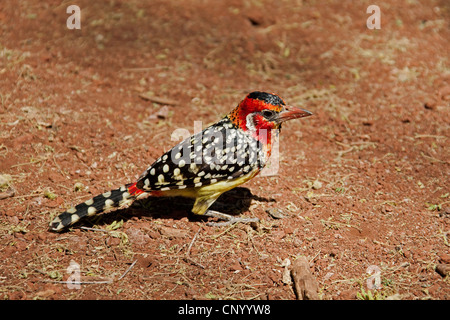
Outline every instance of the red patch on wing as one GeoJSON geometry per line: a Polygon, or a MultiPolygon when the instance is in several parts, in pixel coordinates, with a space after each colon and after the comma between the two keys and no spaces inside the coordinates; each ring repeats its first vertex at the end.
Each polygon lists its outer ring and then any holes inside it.
{"type": "Polygon", "coordinates": [[[145,192],[145,191],[142,190],[136,187],[136,183],[134,183],[129,186],[128,187],[128,193],[132,196],[137,196],[145,192]]]}

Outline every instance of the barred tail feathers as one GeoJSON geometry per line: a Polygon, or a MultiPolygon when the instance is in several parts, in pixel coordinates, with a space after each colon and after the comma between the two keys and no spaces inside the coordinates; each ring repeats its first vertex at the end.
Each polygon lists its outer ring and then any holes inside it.
{"type": "Polygon", "coordinates": [[[50,230],[55,231],[60,231],[79,221],[82,217],[97,215],[110,209],[120,207],[126,204],[130,204],[135,200],[137,196],[143,193],[143,191],[137,188],[135,183],[126,185],[114,190],[98,195],[83,203],[77,205],[60,214],[50,224],[50,230]]]}

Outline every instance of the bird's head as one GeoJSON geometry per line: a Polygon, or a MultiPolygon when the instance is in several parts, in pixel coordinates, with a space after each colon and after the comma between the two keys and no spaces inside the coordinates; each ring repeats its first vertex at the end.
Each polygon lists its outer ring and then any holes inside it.
{"type": "Polygon", "coordinates": [[[228,114],[228,118],[238,127],[245,131],[249,131],[253,134],[258,135],[258,132],[262,130],[269,131],[275,129],[281,129],[282,123],[288,120],[310,116],[312,113],[303,109],[286,105],[284,101],[277,95],[264,92],[255,91],[247,95],[244,100],[242,100],[236,108],[228,114]]]}

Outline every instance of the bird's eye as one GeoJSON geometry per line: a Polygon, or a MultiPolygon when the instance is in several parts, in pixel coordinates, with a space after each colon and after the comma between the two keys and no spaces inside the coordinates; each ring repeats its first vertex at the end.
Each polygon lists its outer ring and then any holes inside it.
{"type": "Polygon", "coordinates": [[[263,110],[262,113],[263,116],[268,119],[269,118],[273,117],[274,115],[274,111],[270,110],[263,110]]]}

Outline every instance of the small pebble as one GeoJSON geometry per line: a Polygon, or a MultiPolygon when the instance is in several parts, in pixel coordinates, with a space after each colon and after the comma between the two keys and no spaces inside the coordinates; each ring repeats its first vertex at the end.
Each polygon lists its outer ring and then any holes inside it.
{"type": "Polygon", "coordinates": [[[286,215],[281,209],[275,208],[270,208],[265,211],[273,218],[276,219],[282,219],[286,217],[286,215]]]}
{"type": "Polygon", "coordinates": [[[438,273],[443,277],[449,276],[450,274],[450,265],[448,264],[437,264],[435,269],[437,273],[438,273]]]}

